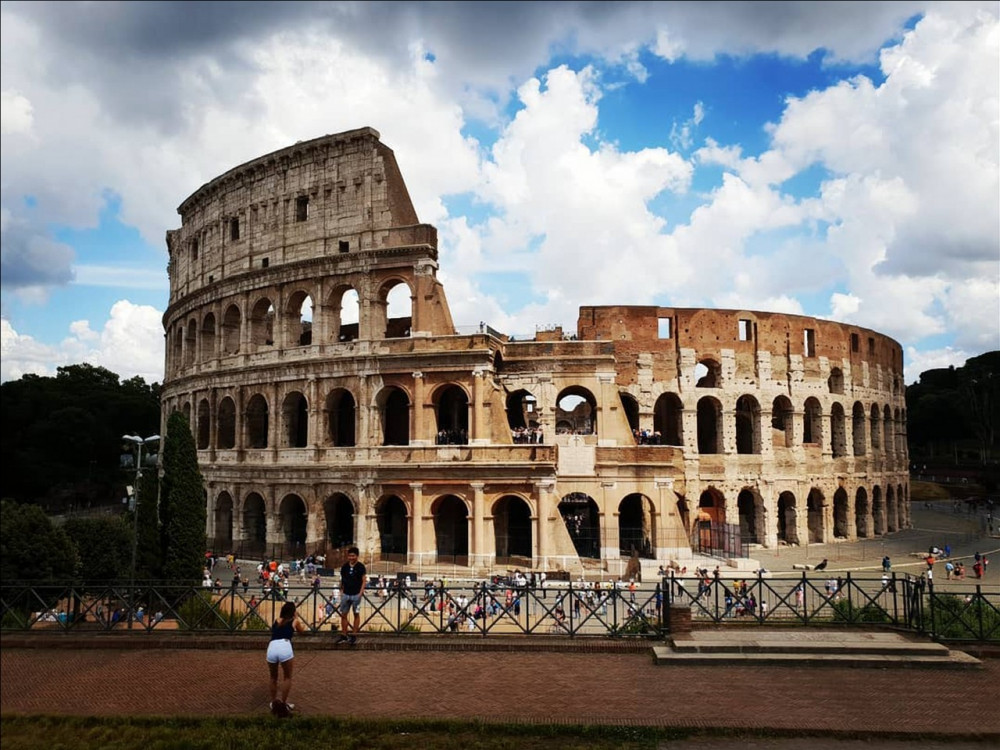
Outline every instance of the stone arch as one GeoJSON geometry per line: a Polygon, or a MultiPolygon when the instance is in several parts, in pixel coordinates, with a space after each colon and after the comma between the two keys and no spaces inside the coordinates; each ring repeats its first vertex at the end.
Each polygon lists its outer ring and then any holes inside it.
{"type": "Polygon", "coordinates": [[[872,511],[874,530],[874,535],[879,536],[885,534],[885,511],[881,489],[878,485],[872,487],[872,511]]]}
{"type": "Polygon", "coordinates": [[[859,401],[854,403],[852,414],[852,430],[853,450],[854,456],[862,456],[866,455],[866,419],[864,405],[859,401]]]}
{"type": "Polygon", "coordinates": [[[880,411],[877,404],[872,404],[870,411],[871,439],[871,446],[873,451],[877,451],[881,449],[880,411]]]}
{"type": "Polygon", "coordinates": [[[556,424],[564,426],[563,430],[576,434],[597,434],[597,400],[587,388],[580,386],[569,386],[560,392],[556,400],[556,424]]]}
{"type": "Polygon", "coordinates": [[[737,399],[735,413],[736,440],[737,454],[761,454],[760,407],[758,401],[752,395],[744,395],[737,399]]]}
{"type": "Polygon", "coordinates": [[[893,454],[895,447],[894,442],[895,438],[894,431],[895,433],[891,408],[886,404],[883,411],[883,450],[888,455],[893,454]]]}
{"type": "Polygon", "coordinates": [[[388,495],[383,497],[376,503],[375,512],[380,544],[381,559],[405,562],[408,551],[408,535],[407,512],[405,504],[397,495],[388,495]]]}
{"type": "Polygon", "coordinates": [[[806,400],[804,407],[803,438],[803,443],[808,444],[823,445],[822,417],[822,408],[818,398],[811,397],[806,400]]]}
{"type": "Polygon", "coordinates": [[[467,504],[457,496],[449,494],[439,497],[432,503],[430,508],[433,519],[437,557],[437,562],[452,562],[456,564],[466,565],[469,552],[469,510],[467,504]]]}
{"type": "Polygon", "coordinates": [[[269,433],[269,412],[268,403],[265,397],[259,393],[253,395],[248,401],[246,410],[247,432],[247,440],[249,448],[259,449],[268,447],[269,433]]]}
{"type": "Polygon", "coordinates": [[[187,367],[193,365],[196,360],[197,336],[198,327],[196,321],[192,319],[187,323],[184,344],[184,363],[187,367]]]}
{"type": "Polygon", "coordinates": [[[216,350],[216,318],[214,314],[210,312],[203,317],[199,341],[199,361],[205,362],[215,358],[216,350]]]}
{"type": "Polygon", "coordinates": [[[181,410],[191,430],[195,430],[192,421],[192,406],[190,401],[185,401],[183,405],[181,410]]]}
{"type": "Polygon", "coordinates": [[[285,547],[286,554],[290,552],[303,551],[305,546],[307,530],[307,510],[305,502],[300,496],[294,493],[290,493],[283,498],[279,504],[278,521],[279,526],[278,530],[285,547]]]}
{"type": "Polygon", "coordinates": [[[677,498],[676,505],[677,513],[684,531],[685,537],[685,543],[689,543],[691,528],[690,508],[686,497],[677,493],[674,493],[677,498]]]}
{"type": "Polygon", "coordinates": [[[889,533],[897,531],[899,527],[898,522],[898,507],[894,488],[891,484],[886,486],[886,528],[889,533]]]}
{"type": "Polygon", "coordinates": [[[470,406],[469,396],[461,386],[454,384],[447,384],[435,390],[432,400],[434,406],[437,424],[436,444],[459,444],[464,445],[468,443],[469,410],[470,406]]]}
{"type": "Polygon", "coordinates": [[[718,454],[723,453],[723,443],[722,406],[719,400],[710,396],[704,396],[697,403],[697,432],[698,453],[703,454],[718,454]]]}
{"type": "Polygon", "coordinates": [[[225,355],[233,355],[239,353],[241,346],[241,338],[242,316],[239,306],[235,304],[230,304],[226,309],[223,318],[221,330],[222,340],[222,353],[225,355]]]}
{"type": "Polygon", "coordinates": [[[838,402],[833,402],[831,409],[831,450],[833,458],[847,456],[846,431],[846,416],[843,406],[838,402]]]}
{"type": "Polygon", "coordinates": [[[313,298],[306,290],[298,289],[288,296],[282,320],[282,341],[286,347],[310,346],[312,342],[313,312],[313,298]]]}
{"type": "Polygon", "coordinates": [[[172,328],[170,335],[172,347],[172,355],[171,364],[174,369],[178,369],[184,366],[183,344],[184,340],[184,328],[183,323],[179,323],[172,328]]]}
{"type": "Polygon", "coordinates": [[[283,443],[282,447],[299,448],[307,447],[308,441],[308,424],[309,416],[308,403],[304,395],[298,391],[290,391],[285,397],[282,404],[282,416],[283,428],[282,437],[283,443]]]}
{"type": "Polygon", "coordinates": [[[899,484],[896,492],[898,515],[898,529],[910,528],[909,499],[903,485],[899,484]]]}
{"type": "Polygon", "coordinates": [[[497,564],[515,565],[525,561],[528,566],[533,555],[532,520],[530,507],[524,499],[515,495],[505,495],[494,502],[492,510],[497,564]]]}
{"type": "Polygon", "coordinates": [[[327,395],[325,407],[327,427],[327,437],[331,445],[338,447],[352,447],[356,445],[356,402],[351,392],[343,388],[336,388],[327,395]]]}
{"type": "Polygon", "coordinates": [[[235,448],[236,442],[236,408],[234,400],[231,397],[227,396],[220,400],[218,408],[216,446],[220,449],[231,449],[235,448]]]}
{"type": "Polygon", "coordinates": [[[662,444],[674,446],[683,446],[683,415],[684,409],[683,404],[677,394],[671,393],[663,393],[658,398],[654,407],[653,421],[654,431],[660,433],[662,444]]]}
{"type": "Polygon", "coordinates": [[[894,421],[895,428],[894,432],[895,438],[895,451],[897,455],[901,456],[905,455],[906,450],[905,420],[901,412],[897,407],[894,412],[894,421]]]}
{"type": "Polygon", "coordinates": [[[360,296],[357,290],[349,285],[341,285],[334,288],[329,296],[328,303],[330,319],[330,335],[333,342],[340,343],[358,340],[360,332],[360,296]]]}
{"type": "Polygon", "coordinates": [[[749,488],[745,488],[738,494],[737,503],[741,540],[746,543],[764,544],[765,508],[762,499],[757,492],[749,488]]]}
{"type": "Polygon", "coordinates": [[[858,538],[868,538],[871,534],[871,510],[869,503],[868,495],[864,487],[859,487],[856,492],[855,497],[855,519],[856,533],[858,538]]]}
{"type": "Polygon", "coordinates": [[[214,523],[216,546],[222,545],[226,549],[230,549],[234,537],[233,532],[233,515],[234,505],[232,497],[228,492],[222,491],[218,496],[215,504],[214,523]]]}
{"type": "Polygon", "coordinates": [[[824,543],[826,534],[825,497],[821,491],[814,486],[809,492],[806,503],[807,516],[808,538],[809,543],[824,543]]]}
{"type": "Polygon", "coordinates": [[[843,487],[839,487],[834,494],[833,501],[833,534],[835,538],[849,539],[850,535],[849,521],[850,517],[849,499],[846,491],[843,487]]]}
{"type": "Polygon", "coordinates": [[[412,327],[413,294],[408,282],[400,278],[391,280],[383,284],[379,291],[377,308],[381,314],[381,319],[373,323],[373,330],[383,331],[384,338],[401,338],[410,336],[412,327]]]}
{"type": "Polygon", "coordinates": [[[618,505],[619,552],[624,557],[630,557],[634,553],[642,558],[654,559],[656,546],[654,519],[655,510],[651,499],[640,493],[633,493],[624,497],[618,505]]]}
{"type": "Polygon", "coordinates": [[[250,330],[250,341],[254,348],[260,349],[274,345],[274,322],[275,314],[274,307],[270,299],[265,296],[256,301],[251,310],[248,322],[250,330]]]}
{"type": "Polygon", "coordinates": [[[396,386],[388,386],[380,391],[376,399],[376,407],[380,416],[379,422],[382,432],[382,445],[408,445],[410,440],[409,397],[403,389],[396,386]]]}
{"type": "Polygon", "coordinates": [[[772,444],[776,447],[783,447],[790,448],[794,446],[794,424],[793,417],[794,411],[792,403],[787,396],[782,395],[775,398],[772,404],[772,415],[771,419],[772,431],[772,444]]]}
{"type": "Polygon", "coordinates": [[[211,411],[208,399],[204,398],[199,400],[197,410],[196,441],[196,446],[198,450],[204,450],[210,448],[211,415],[211,411]]]}
{"type": "Polygon", "coordinates": [[[512,431],[534,427],[538,427],[538,410],[537,399],[528,390],[520,389],[507,394],[506,403],[506,409],[508,425],[512,431]]]}
{"type": "Polygon", "coordinates": [[[697,364],[695,368],[695,373],[696,387],[703,388],[718,388],[722,386],[722,379],[721,366],[719,362],[712,358],[702,358],[697,364]]]}
{"type": "Polygon", "coordinates": [[[251,492],[246,497],[243,504],[243,527],[245,539],[255,546],[255,550],[263,551],[267,541],[267,513],[265,500],[259,493],[251,492]]]}
{"type": "Polygon", "coordinates": [[[637,400],[632,394],[620,390],[619,395],[623,410],[630,428],[634,435],[640,428],[640,424],[639,405],[637,400]]]}
{"type": "Polygon", "coordinates": [[[714,549],[722,546],[722,536],[721,531],[726,521],[725,496],[715,487],[709,487],[700,494],[697,521],[698,546],[702,548],[714,549]]]}
{"type": "Polygon", "coordinates": [[[832,394],[844,395],[844,376],[841,368],[833,367],[830,372],[827,383],[829,392],[832,394]]]}
{"type": "Polygon", "coordinates": [[[586,493],[572,492],[563,497],[558,507],[561,516],[579,557],[600,559],[601,542],[600,514],[596,502],[586,493]]]}
{"type": "Polygon", "coordinates": [[[348,496],[342,493],[334,493],[324,500],[323,507],[325,522],[325,539],[332,548],[342,548],[355,542],[355,509],[354,504],[348,496]]]}
{"type": "Polygon", "coordinates": [[[778,525],[777,534],[779,542],[784,542],[791,545],[799,545],[799,539],[797,517],[797,502],[793,492],[785,491],[779,495],[777,507],[778,525]]]}

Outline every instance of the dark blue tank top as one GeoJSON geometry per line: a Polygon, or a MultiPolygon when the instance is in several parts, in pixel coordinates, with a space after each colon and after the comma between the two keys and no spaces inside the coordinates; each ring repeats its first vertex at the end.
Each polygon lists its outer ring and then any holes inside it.
{"type": "Polygon", "coordinates": [[[271,640],[275,640],[284,639],[291,640],[294,633],[294,620],[291,620],[284,624],[281,624],[277,621],[275,621],[271,628],[271,640]]]}

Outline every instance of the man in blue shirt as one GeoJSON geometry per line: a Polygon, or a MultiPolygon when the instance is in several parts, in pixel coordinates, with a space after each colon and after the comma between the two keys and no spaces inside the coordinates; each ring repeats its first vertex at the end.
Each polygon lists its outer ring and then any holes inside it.
{"type": "Polygon", "coordinates": [[[360,607],[366,584],[366,568],[359,560],[359,550],[355,545],[347,550],[347,562],[341,567],[341,584],[342,594],[340,603],[341,623],[342,632],[336,643],[346,642],[353,646],[356,642],[361,620],[360,613],[360,607]],[[352,607],[354,611],[353,628],[349,630],[349,615],[352,607]]]}

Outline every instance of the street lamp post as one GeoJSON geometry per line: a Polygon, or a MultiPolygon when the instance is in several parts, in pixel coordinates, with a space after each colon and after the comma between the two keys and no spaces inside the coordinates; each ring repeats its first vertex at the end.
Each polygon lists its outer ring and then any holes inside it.
{"type": "Polygon", "coordinates": [[[142,477],[143,457],[143,446],[158,442],[160,438],[159,434],[144,438],[134,435],[124,435],[122,439],[137,446],[136,478],[132,500],[134,504],[133,511],[133,540],[130,573],[128,629],[132,629],[133,625],[135,606],[135,600],[134,591],[137,560],[138,532],[138,512],[139,506],[138,502],[142,477]]]}

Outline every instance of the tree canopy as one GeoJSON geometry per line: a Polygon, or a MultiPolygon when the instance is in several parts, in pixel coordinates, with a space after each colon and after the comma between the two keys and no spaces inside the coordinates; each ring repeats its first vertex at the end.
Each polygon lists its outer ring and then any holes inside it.
{"type": "Polygon", "coordinates": [[[164,543],[164,577],[178,581],[196,581],[201,577],[206,547],[206,526],[207,514],[204,482],[198,465],[195,445],[188,421],[181,412],[174,412],[169,416],[162,458],[161,499],[160,509],[164,543]]]}

